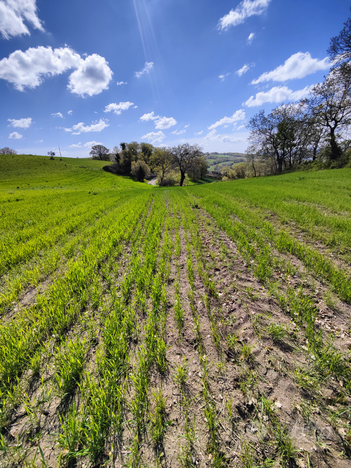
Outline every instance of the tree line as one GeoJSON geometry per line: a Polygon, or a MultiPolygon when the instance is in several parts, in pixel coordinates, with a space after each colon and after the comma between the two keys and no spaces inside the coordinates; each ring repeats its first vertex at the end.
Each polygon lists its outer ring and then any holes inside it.
{"type": "MultiPolygon", "coordinates": [[[[247,125],[250,131],[246,170],[254,176],[260,175],[263,167],[265,173],[279,173],[316,162],[323,163],[323,167],[343,167],[351,164],[351,141],[348,137],[347,130],[351,122],[351,18],[349,18],[338,36],[331,39],[328,51],[332,66],[324,81],[314,86],[307,97],[296,103],[288,103],[277,107],[268,115],[262,110],[252,117],[247,125]]],[[[245,169],[234,168],[224,174],[229,178],[236,178],[242,176],[245,169]]]]}
{"type": "Polygon", "coordinates": [[[157,176],[159,185],[161,186],[178,184],[182,186],[187,176],[194,180],[202,179],[206,176],[208,168],[206,160],[199,145],[194,145],[184,144],[169,148],[163,148],[155,147],[148,143],[139,143],[134,141],[130,143],[121,143],[119,147],[115,146],[112,152],[103,145],[96,145],[92,147],[90,154],[93,159],[109,161],[113,161],[113,165],[105,166],[104,170],[120,175],[133,176],[141,181],[152,176],[157,176]]]}
{"type": "Polygon", "coordinates": [[[8,147],[5,147],[0,149],[0,154],[7,155],[17,155],[17,151],[8,147]]]}

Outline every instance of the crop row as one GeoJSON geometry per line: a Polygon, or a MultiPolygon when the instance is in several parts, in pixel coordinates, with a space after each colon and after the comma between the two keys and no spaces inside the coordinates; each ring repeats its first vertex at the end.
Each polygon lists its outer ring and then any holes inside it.
{"type": "Polygon", "coordinates": [[[131,234],[148,200],[143,197],[136,197],[128,203],[124,204],[119,213],[119,224],[111,224],[111,220],[116,220],[116,214],[105,217],[104,231],[89,241],[78,260],[73,259],[68,263],[66,272],[49,288],[45,294],[37,299],[37,303],[17,314],[16,319],[2,325],[0,329],[0,354],[1,358],[0,375],[0,389],[2,401],[8,396],[18,379],[35,355],[41,352],[46,339],[54,335],[60,339],[79,316],[88,302],[90,286],[94,284],[101,262],[112,253],[116,253],[131,234]]]}

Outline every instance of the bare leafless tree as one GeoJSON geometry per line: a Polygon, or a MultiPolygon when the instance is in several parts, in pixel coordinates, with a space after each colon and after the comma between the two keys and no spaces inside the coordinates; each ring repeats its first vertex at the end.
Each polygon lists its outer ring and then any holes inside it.
{"type": "Polygon", "coordinates": [[[4,154],[2,155],[9,154],[16,155],[17,153],[17,151],[8,147],[5,147],[0,149],[0,154],[4,154]]]}
{"type": "Polygon", "coordinates": [[[351,64],[345,64],[338,68],[333,68],[323,82],[314,86],[309,97],[302,101],[308,106],[311,116],[316,123],[327,131],[331,151],[330,155],[330,159],[336,161],[341,155],[342,151],[337,140],[337,134],[351,124],[351,64]]]}

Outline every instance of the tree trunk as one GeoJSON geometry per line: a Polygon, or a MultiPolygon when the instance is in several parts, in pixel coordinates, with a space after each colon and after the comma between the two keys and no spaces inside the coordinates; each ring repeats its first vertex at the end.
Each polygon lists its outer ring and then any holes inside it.
{"type": "Polygon", "coordinates": [[[182,171],[181,169],[181,173],[180,186],[184,186],[183,185],[185,178],[185,171],[182,171]]]}
{"type": "Polygon", "coordinates": [[[256,177],[256,170],[254,162],[254,160],[252,160],[252,166],[254,173],[254,177],[256,177]]]}
{"type": "Polygon", "coordinates": [[[342,152],[336,141],[335,134],[335,130],[336,129],[332,128],[330,130],[330,138],[331,154],[330,159],[334,161],[338,160],[341,155],[342,152]]]}

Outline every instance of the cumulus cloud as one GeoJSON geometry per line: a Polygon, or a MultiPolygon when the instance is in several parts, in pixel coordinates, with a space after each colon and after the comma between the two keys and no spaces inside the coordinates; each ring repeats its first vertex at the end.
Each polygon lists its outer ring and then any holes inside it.
{"type": "Polygon", "coordinates": [[[245,110],[241,109],[237,111],[230,117],[225,117],[208,127],[209,131],[215,129],[220,126],[234,124],[234,123],[245,119],[245,110]]]}
{"type": "Polygon", "coordinates": [[[27,129],[31,126],[32,122],[32,118],[22,118],[22,119],[15,120],[17,119],[8,119],[9,122],[11,122],[9,126],[11,126],[15,128],[22,128],[27,129]]]}
{"type": "Polygon", "coordinates": [[[25,34],[30,35],[28,28],[25,24],[26,21],[31,24],[34,28],[44,31],[44,29],[40,20],[37,15],[37,11],[36,0],[0,0],[0,32],[5,39],[25,34]]]}
{"type": "Polygon", "coordinates": [[[122,111],[130,109],[128,108],[135,105],[134,104],[134,103],[128,101],[126,102],[120,102],[119,104],[115,103],[111,103],[105,107],[104,113],[105,112],[113,112],[118,115],[120,115],[122,111]]]}
{"type": "Polygon", "coordinates": [[[135,72],[135,76],[138,78],[139,78],[144,74],[148,74],[151,70],[153,67],[153,62],[145,62],[145,66],[144,67],[141,71],[137,72],[135,72]]]}
{"type": "Polygon", "coordinates": [[[171,133],[175,135],[180,135],[185,133],[186,131],[184,128],[183,130],[179,130],[179,131],[176,130],[172,132],[171,133]]]}
{"type": "Polygon", "coordinates": [[[143,140],[145,138],[153,144],[157,143],[161,143],[165,137],[165,134],[161,131],[157,132],[151,132],[147,134],[142,136],[143,140]]]}
{"type": "Polygon", "coordinates": [[[112,78],[113,74],[112,70],[109,68],[108,63],[105,58],[95,54],[93,54],[80,63],[79,67],[70,75],[69,80],[68,89],[73,93],[83,96],[87,95],[91,96],[99,94],[104,90],[108,89],[108,85],[112,78]]]}
{"type": "Polygon", "coordinates": [[[108,88],[108,84],[111,79],[113,74],[104,58],[95,54],[88,56],[84,59],[78,54],[68,47],[56,49],[40,46],[36,48],[30,48],[25,52],[18,50],[10,54],[8,58],[3,58],[0,62],[0,78],[12,83],[17,90],[22,91],[26,88],[36,88],[48,77],[61,74],[71,69],[76,69],[69,77],[68,89],[73,93],[83,96],[87,95],[91,96],[97,94],[108,88]]]}
{"type": "Polygon", "coordinates": [[[265,103],[278,103],[286,101],[296,101],[306,97],[309,93],[313,86],[313,85],[304,88],[300,90],[294,92],[286,86],[280,86],[271,88],[268,92],[261,92],[257,93],[255,97],[252,96],[245,102],[242,104],[250,107],[254,107],[259,106],[265,103]]]}
{"type": "Polygon", "coordinates": [[[69,145],[69,148],[81,148],[82,146],[80,141],[78,144],[75,144],[69,145]]]}
{"type": "Polygon", "coordinates": [[[77,67],[82,59],[72,49],[68,48],[53,49],[50,47],[41,47],[36,48],[30,48],[24,52],[18,50],[10,54],[8,58],[3,58],[0,62],[0,78],[14,84],[16,89],[23,91],[25,87],[34,88],[40,85],[46,76],[51,76],[61,74],[67,70],[77,67]]]}
{"type": "Polygon", "coordinates": [[[67,132],[72,132],[73,135],[78,135],[82,133],[95,132],[100,132],[104,129],[110,125],[105,120],[101,119],[97,122],[91,124],[93,125],[87,126],[82,122],[79,123],[70,128],[62,128],[67,132]]]}
{"type": "Polygon", "coordinates": [[[203,130],[200,131],[194,134],[198,135],[202,135],[203,134],[203,130]]]}
{"type": "Polygon", "coordinates": [[[58,113],[52,113],[51,116],[56,117],[64,118],[62,113],[60,112],[56,112],[58,113]]]}
{"type": "Polygon", "coordinates": [[[242,139],[236,136],[230,135],[225,135],[217,134],[217,130],[213,129],[203,138],[206,140],[210,142],[216,142],[233,143],[241,141],[242,139]]]}
{"type": "Polygon", "coordinates": [[[24,136],[22,135],[21,134],[17,132],[14,132],[10,134],[9,137],[11,139],[20,139],[24,136]]]}
{"type": "Polygon", "coordinates": [[[269,72],[264,72],[257,80],[253,80],[251,84],[257,84],[269,81],[275,81],[282,82],[293,79],[300,79],[310,74],[312,74],[318,71],[330,68],[331,63],[327,57],[322,60],[314,59],[311,56],[309,52],[304,53],[298,52],[286,60],[284,64],[269,72]]]}
{"type": "Polygon", "coordinates": [[[255,63],[251,63],[253,64],[246,64],[241,68],[235,72],[240,78],[243,74],[244,74],[251,68],[255,66],[255,63]]]}
{"type": "Polygon", "coordinates": [[[259,15],[263,13],[267,8],[271,0],[243,0],[236,8],[235,10],[231,10],[228,14],[221,18],[219,22],[218,29],[222,30],[226,30],[232,26],[236,26],[244,22],[246,18],[255,15],[259,15]]]}
{"type": "Polygon", "coordinates": [[[142,115],[139,120],[144,122],[149,121],[154,121],[155,123],[155,128],[163,130],[163,129],[167,129],[177,124],[177,121],[172,117],[162,117],[154,114],[154,110],[152,112],[142,115]]]}
{"type": "Polygon", "coordinates": [[[150,112],[152,113],[147,113],[142,116],[141,116],[139,120],[142,121],[146,121],[155,120],[160,118],[160,116],[156,116],[154,115],[154,111],[150,112]]]}
{"type": "Polygon", "coordinates": [[[71,111],[70,109],[67,113],[67,114],[72,115],[73,113],[72,109],[71,111]]]}
{"type": "Polygon", "coordinates": [[[125,85],[128,83],[126,82],[121,81],[116,83],[117,86],[125,85]]]}
{"type": "Polygon", "coordinates": [[[255,33],[250,33],[250,35],[248,37],[247,41],[250,46],[252,42],[255,37],[255,33]]]}
{"type": "Polygon", "coordinates": [[[177,121],[172,117],[169,118],[165,117],[161,117],[155,121],[156,125],[155,126],[156,129],[167,129],[177,124],[177,121]]]}
{"type": "Polygon", "coordinates": [[[221,80],[222,81],[226,80],[224,79],[231,73],[227,73],[225,74],[219,75],[219,77],[221,80]]]}

